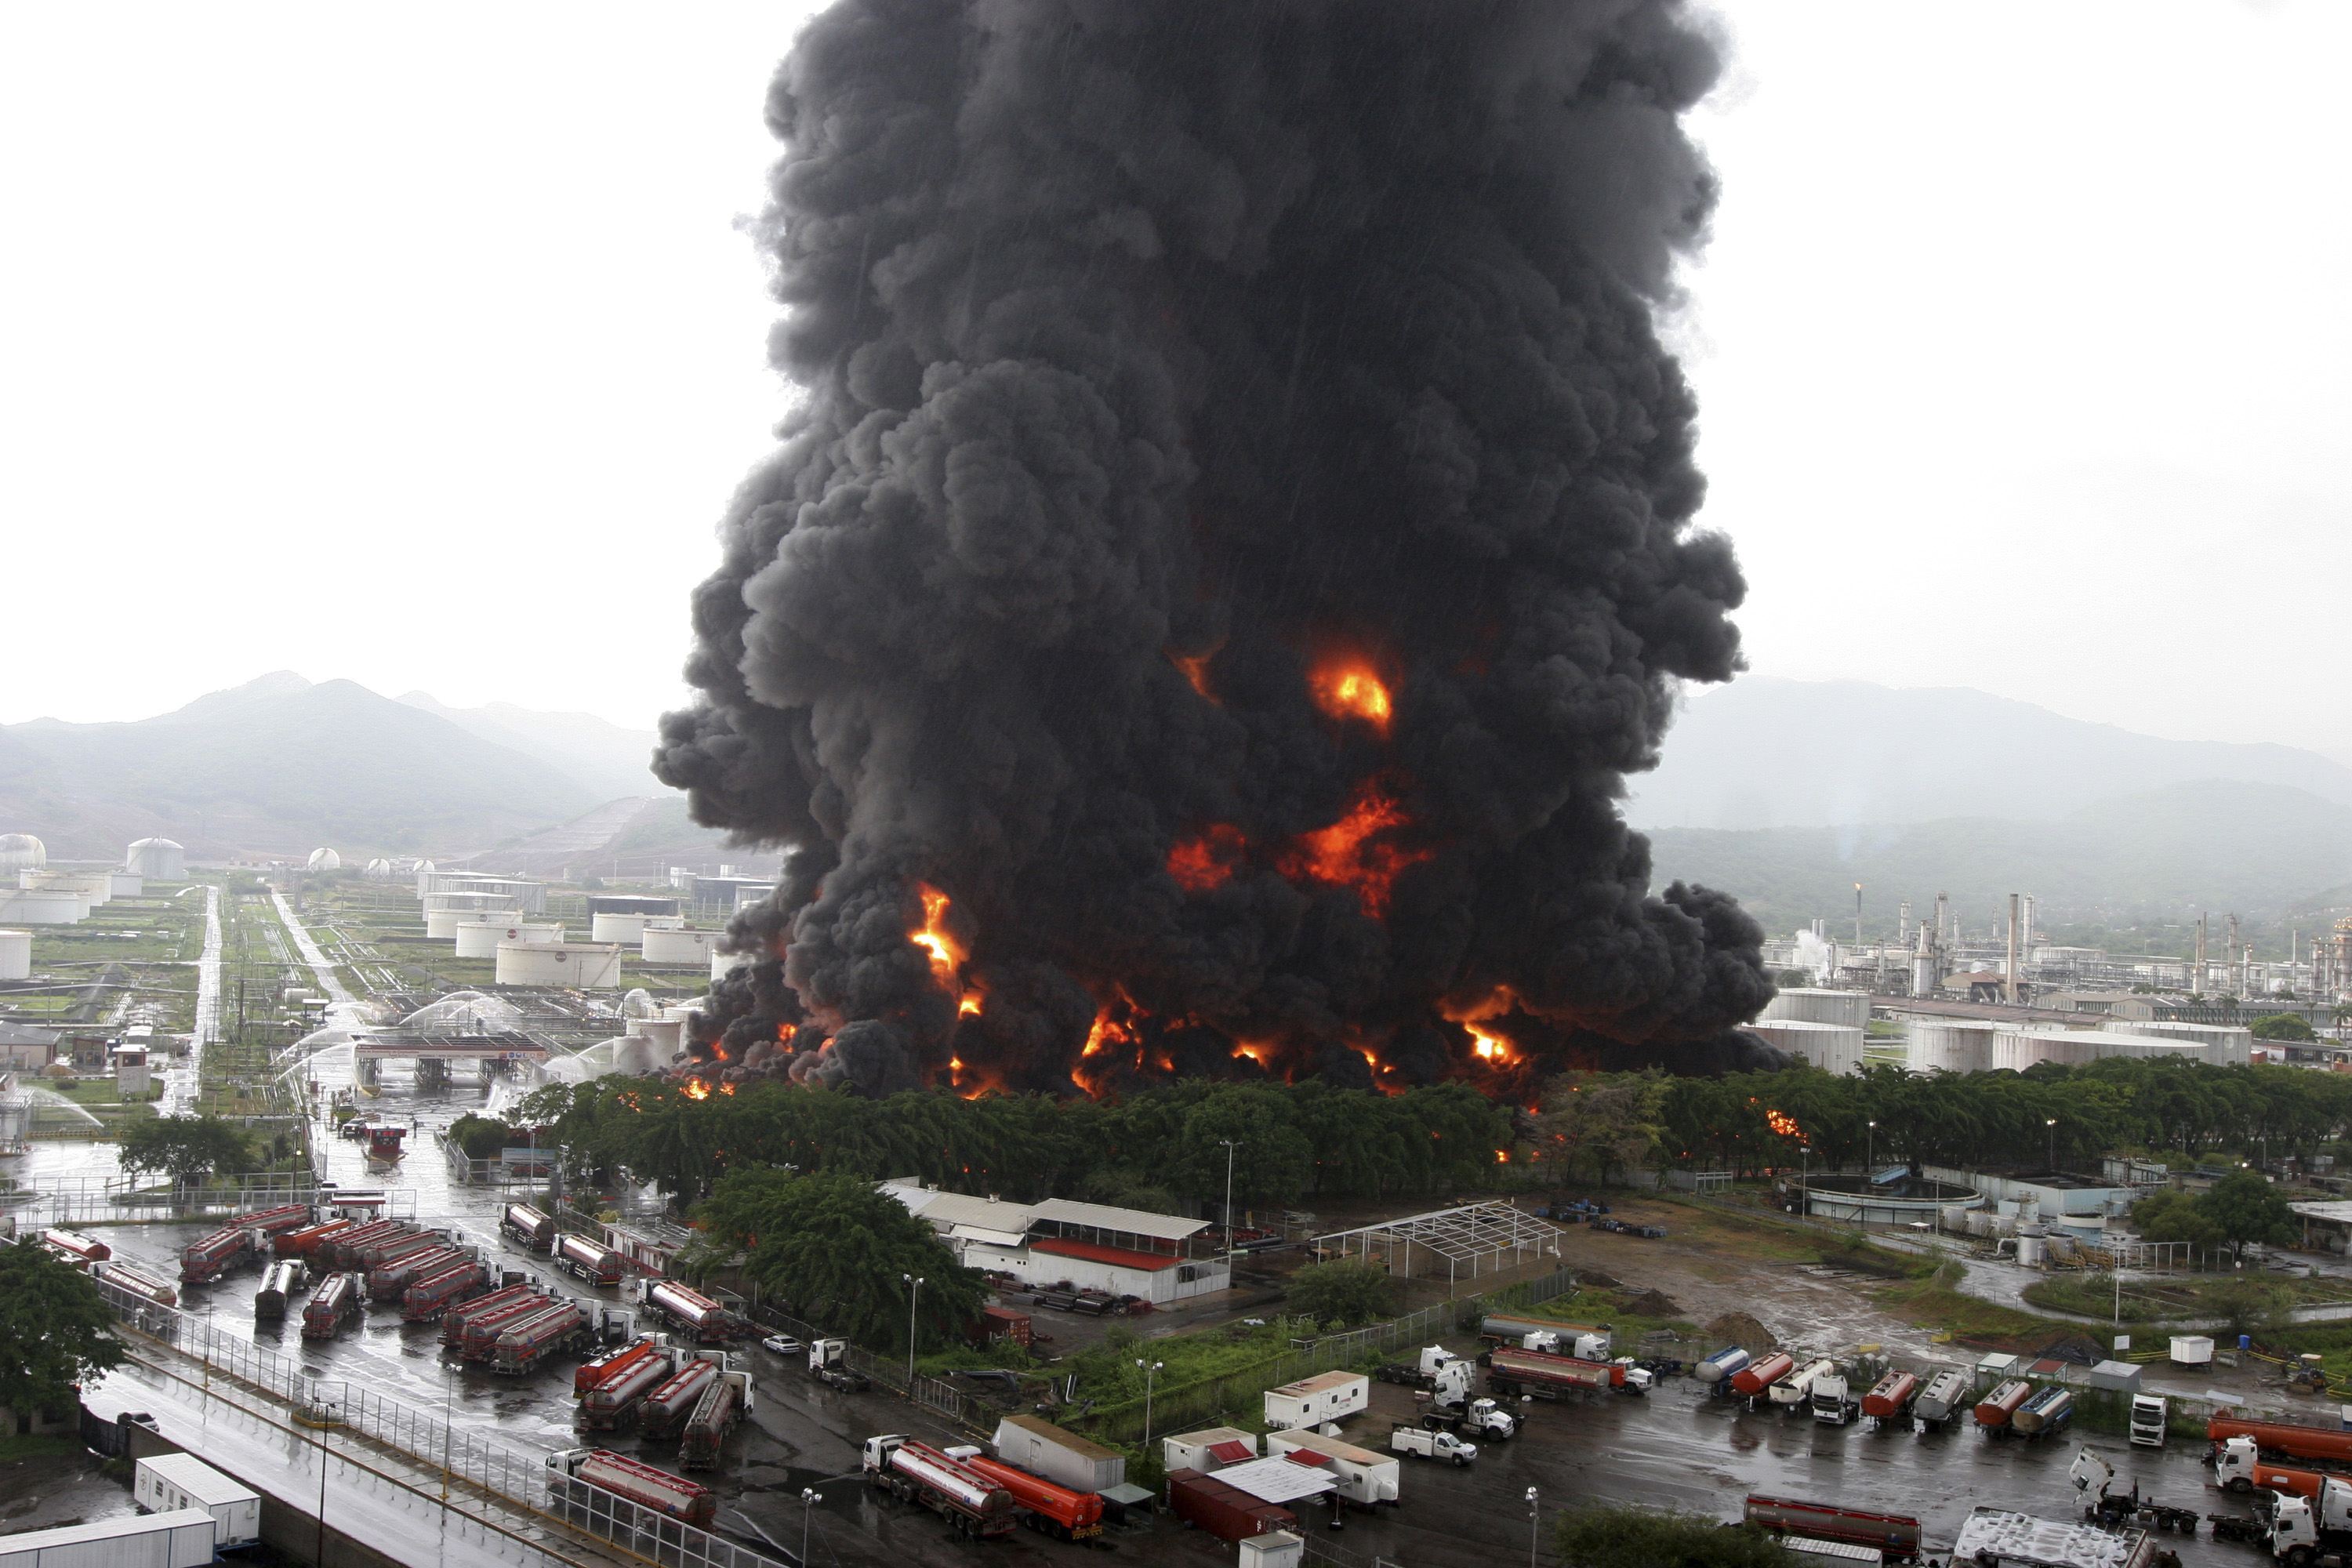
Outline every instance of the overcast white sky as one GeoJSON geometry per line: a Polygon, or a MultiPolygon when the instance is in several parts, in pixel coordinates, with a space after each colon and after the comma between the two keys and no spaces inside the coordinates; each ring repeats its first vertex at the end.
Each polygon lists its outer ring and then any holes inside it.
{"type": "MultiPolygon", "coordinates": [[[[785,401],[761,358],[769,304],[735,217],[761,201],[762,86],[807,6],[16,6],[0,18],[0,414],[8,435],[0,466],[0,720],[137,718],[278,667],[468,704],[499,699],[644,723],[679,697],[688,592],[711,562],[710,525],[785,401]]],[[[1701,390],[1711,522],[1737,539],[1754,589],[1741,621],[1759,673],[1979,688],[2158,733],[2346,748],[2336,605],[2352,515],[2344,61],[2352,56],[2352,6],[1738,1],[1731,76],[1698,125],[1726,186],[1716,237],[1678,328],[1701,390]]]]}

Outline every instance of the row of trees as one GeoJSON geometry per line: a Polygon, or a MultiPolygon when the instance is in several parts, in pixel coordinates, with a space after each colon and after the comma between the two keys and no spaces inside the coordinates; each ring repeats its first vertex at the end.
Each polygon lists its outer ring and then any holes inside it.
{"type": "Polygon", "coordinates": [[[1465,1085],[1445,1085],[1390,1096],[1311,1082],[1287,1088],[1195,1083],[1139,1093],[1116,1103],[994,1095],[969,1100],[940,1090],[905,1093],[880,1101],[761,1081],[698,1100],[669,1085],[613,1078],[536,1090],[517,1113],[540,1127],[541,1146],[561,1145],[572,1176],[589,1179],[619,1165],[689,1202],[711,1193],[723,1174],[770,1166],[873,1178],[912,1175],[948,1187],[1025,1200],[1058,1195],[1167,1210],[1223,1194],[1232,1142],[1232,1193],[1237,1206],[1318,1195],[1425,1194],[1490,1184],[1513,1136],[1510,1112],[1465,1085]]]}

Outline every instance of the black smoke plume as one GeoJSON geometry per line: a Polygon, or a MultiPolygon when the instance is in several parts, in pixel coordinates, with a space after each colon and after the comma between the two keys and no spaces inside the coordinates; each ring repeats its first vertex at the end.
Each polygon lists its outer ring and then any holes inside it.
{"type": "Polygon", "coordinates": [[[1692,395],[1653,326],[1712,209],[1712,175],[1677,121],[1716,77],[1717,51],[1675,5],[1624,0],[841,0],[810,24],[772,85],[767,121],[783,147],[761,232],[783,309],[771,356],[805,397],[730,510],[721,566],[696,595],[695,708],[666,717],[656,771],[690,794],[697,819],[791,852],[778,893],[735,929],[758,963],[717,990],[697,1048],[877,1092],[921,1081],[1066,1090],[1212,1074],[1403,1084],[1458,1076],[1507,1089],[1556,1065],[1650,1058],[1714,1067],[1753,1043],[1732,1032],[1769,997],[1755,925],[1723,894],[1677,884],[1652,897],[1648,846],[1617,815],[1625,773],[1654,766],[1678,683],[1732,676],[1743,583],[1725,539],[1698,531],[1692,395]]]}

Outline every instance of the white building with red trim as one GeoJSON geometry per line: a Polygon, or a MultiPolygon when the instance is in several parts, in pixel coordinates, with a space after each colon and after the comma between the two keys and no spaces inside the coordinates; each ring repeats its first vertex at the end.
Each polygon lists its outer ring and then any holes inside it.
{"type": "Polygon", "coordinates": [[[1035,1290],[1061,1286],[1139,1299],[1162,1306],[1227,1289],[1231,1282],[1228,1260],[1202,1242],[1210,1222],[1060,1199],[1028,1204],[948,1192],[908,1178],[882,1183],[882,1189],[928,1222],[965,1266],[1005,1275],[1035,1290]]]}

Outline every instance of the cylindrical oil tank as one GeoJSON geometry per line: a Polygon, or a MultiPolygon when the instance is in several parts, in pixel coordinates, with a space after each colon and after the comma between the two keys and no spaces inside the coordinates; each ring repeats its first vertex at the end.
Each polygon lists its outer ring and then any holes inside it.
{"type": "Polygon", "coordinates": [[[177,842],[163,837],[149,837],[132,842],[125,852],[124,869],[137,874],[148,880],[178,882],[186,880],[184,848],[177,842]]]}
{"type": "Polygon", "coordinates": [[[18,981],[27,979],[31,972],[31,931],[20,929],[0,929],[0,981],[18,981]]]}
{"type": "Polygon", "coordinates": [[[618,989],[621,980],[622,949],[616,945],[588,943],[500,943],[497,947],[495,983],[500,985],[526,985],[588,989],[618,989]]]}
{"type": "Polygon", "coordinates": [[[19,926],[75,924],[89,917],[90,907],[87,900],[69,892],[48,889],[13,890],[0,887],[0,916],[19,926]]]}
{"type": "Polygon", "coordinates": [[[635,911],[614,910],[598,910],[592,913],[590,919],[590,938],[594,942],[631,944],[640,942],[650,922],[667,917],[635,911]]]}
{"type": "Polygon", "coordinates": [[[1710,1384],[1719,1384],[1748,1365],[1752,1358],[1747,1351],[1737,1345],[1720,1350],[1695,1365],[1692,1375],[1703,1383],[1710,1384]]]}
{"type": "Polygon", "coordinates": [[[1858,1026],[1803,1020],[1758,1020],[1745,1027],[1774,1047],[1801,1058],[1826,1072],[1843,1075],[1858,1072],[1863,1063],[1864,1030],[1858,1026]]]}
{"type": "Polygon", "coordinates": [[[1907,1022],[1907,1068],[1916,1073],[1944,1071],[1969,1073],[1990,1070],[1993,1041],[2000,1031],[1996,1024],[1982,1020],[1913,1018],[1907,1022]]]}
{"type": "Polygon", "coordinates": [[[1861,1409],[1866,1416],[1884,1420],[1902,1414],[1909,1405],[1918,1387],[1918,1380],[1915,1374],[1906,1372],[1890,1372],[1881,1378],[1864,1396],[1861,1409]]]}
{"type": "Polygon", "coordinates": [[[714,948],[709,958],[710,977],[713,982],[723,978],[736,969],[749,965],[754,962],[755,955],[750,952],[724,952],[714,948]]]}
{"type": "Polygon", "coordinates": [[[707,963],[715,945],[725,938],[721,931],[669,927],[649,926],[644,931],[642,942],[642,957],[646,963],[699,966],[707,963]]]}
{"type": "Polygon", "coordinates": [[[2071,1394],[2061,1388],[2044,1388],[2017,1409],[2011,1419],[2017,1432],[2029,1436],[2037,1436],[2059,1430],[2071,1419],[2073,1402],[2071,1394]]]}
{"type": "Polygon", "coordinates": [[[1795,1021],[1838,1025],[1863,1030],[1867,1025],[1871,997],[1868,993],[1813,987],[1797,987],[1780,990],[1760,1013],[1758,1022],[1795,1021]]]}
{"type": "Polygon", "coordinates": [[[615,893],[593,893],[587,896],[587,907],[592,918],[599,914],[613,913],[642,915],[651,917],[677,917],[682,914],[681,901],[677,896],[615,893]]]}
{"type": "Polygon", "coordinates": [[[503,942],[531,943],[561,943],[564,939],[564,929],[560,923],[526,921],[509,913],[503,915],[464,915],[457,918],[455,930],[455,957],[495,960],[497,947],[503,942]]]}
{"type": "Polygon", "coordinates": [[[1999,1428],[2009,1426],[2014,1413],[2032,1394],[2032,1385],[2024,1381],[2012,1379],[2000,1384],[1975,1406],[1975,1421],[1979,1427],[1999,1428]]]}
{"type": "Polygon", "coordinates": [[[1796,1364],[1790,1355],[1774,1352],[1734,1372],[1732,1378],[1734,1389],[1742,1395],[1755,1396],[1793,1372],[1796,1364]]]}

